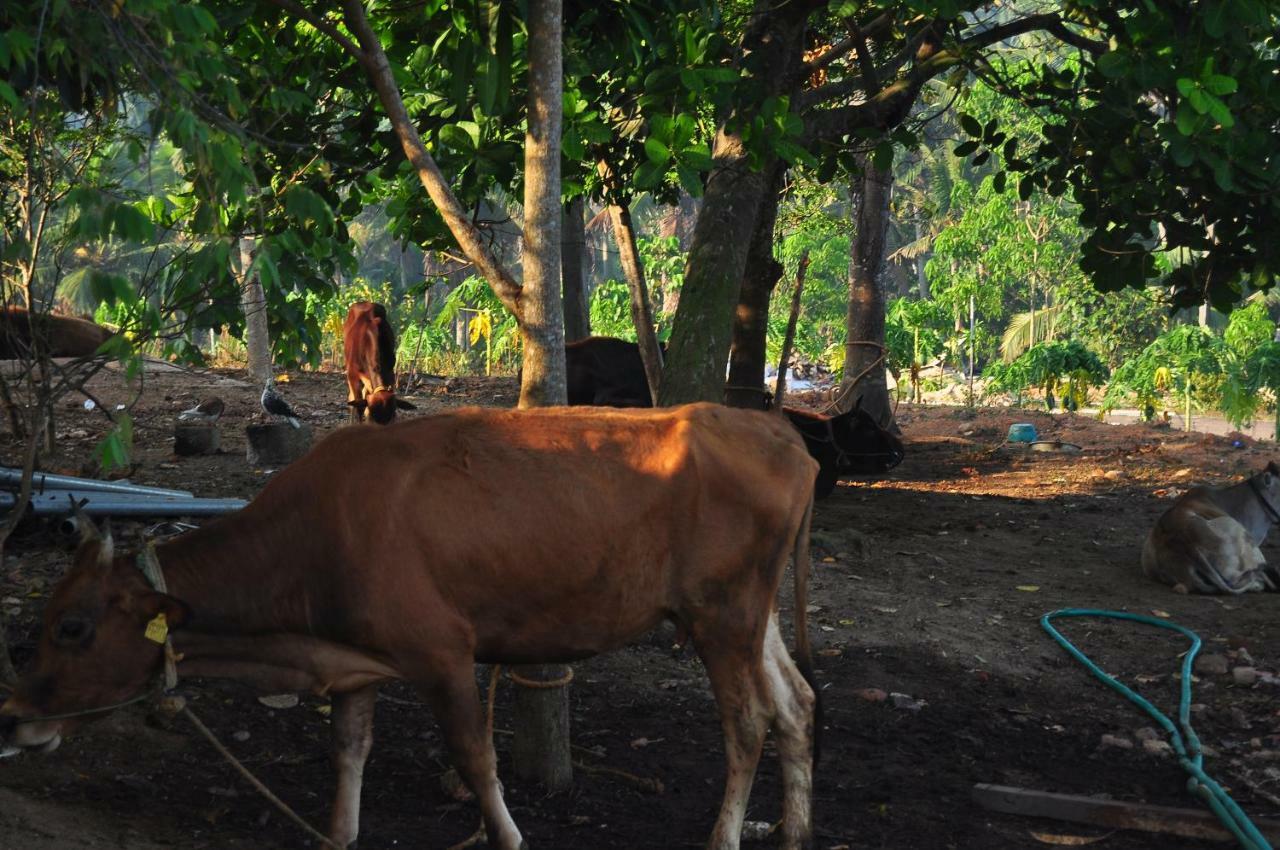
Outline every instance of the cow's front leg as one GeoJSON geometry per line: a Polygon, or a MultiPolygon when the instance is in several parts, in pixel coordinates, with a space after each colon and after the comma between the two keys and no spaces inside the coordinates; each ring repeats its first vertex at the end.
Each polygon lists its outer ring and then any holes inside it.
{"type": "Polygon", "coordinates": [[[487,733],[475,680],[474,663],[469,657],[448,671],[435,670],[423,679],[415,678],[415,684],[432,708],[445,736],[451,758],[461,777],[476,796],[480,808],[489,846],[501,850],[522,850],[526,845],[504,802],[496,771],[496,759],[491,738],[487,733]]]}
{"type": "Polygon", "coordinates": [[[332,812],[330,836],[340,849],[354,847],[358,835],[360,804],[363,770],[372,745],[372,727],[377,691],[377,686],[369,686],[356,691],[334,695],[332,702],[331,754],[337,777],[335,801],[332,812]]]}

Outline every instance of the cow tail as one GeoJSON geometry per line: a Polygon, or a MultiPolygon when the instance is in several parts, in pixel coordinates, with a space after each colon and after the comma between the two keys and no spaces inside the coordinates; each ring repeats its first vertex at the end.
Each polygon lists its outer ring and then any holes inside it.
{"type": "Polygon", "coordinates": [[[814,694],[813,738],[813,761],[817,764],[820,749],[819,742],[822,723],[821,692],[815,680],[812,652],[808,630],[808,605],[807,601],[809,573],[811,568],[810,545],[810,529],[814,503],[813,492],[809,487],[807,506],[795,540],[793,559],[795,652],[797,667],[814,694]]]}

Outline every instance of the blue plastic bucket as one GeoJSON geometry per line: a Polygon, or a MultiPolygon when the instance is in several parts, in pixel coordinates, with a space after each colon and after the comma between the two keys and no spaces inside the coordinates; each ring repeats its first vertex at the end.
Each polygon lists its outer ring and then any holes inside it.
{"type": "Polygon", "coordinates": [[[1007,439],[1011,442],[1031,442],[1037,439],[1037,432],[1033,424],[1029,423],[1015,423],[1010,426],[1007,439]]]}

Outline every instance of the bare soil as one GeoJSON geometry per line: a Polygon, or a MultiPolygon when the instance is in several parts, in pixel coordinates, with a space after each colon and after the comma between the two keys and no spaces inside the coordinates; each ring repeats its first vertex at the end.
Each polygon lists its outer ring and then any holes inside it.
{"type": "MultiPolygon", "coordinates": [[[[812,626],[825,711],[815,804],[817,848],[1025,848],[1055,836],[1100,838],[1102,848],[1191,848],[1203,842],[992,814],[969,802],[970,787],[981,782],[1190,807],[1182,773],[1170,757],[1101,746],[1104,733],[1128,738],[1149,722],[1074,665],[1039,629],[1039,616],[1058,607],[1102,607],[1166,616],[1201,633],[1208,652],[1237,665],[1242,646],[1265,671],[1280,668],[1279,598],[1271,594],[1225,599],[1181,595],[1143,579],[1138,566],[1142,537],[1173,496],[1195,483],[1231,481],[1273,458],[1273,444],[1023,411],[901,407],[898,413],[908,451],[904,464],[882,480],[845,482],[816,510],[812,626]],[[1078,454],[1039,454],[1003,443],[1009,423],[1032,421],[1043,435],[1081,445],[1078,454]],[[896,700],[868,701],[864,688],[909,696],[896,700]]],[[[533,848],[669,848],[702,846],[716,813],[723,771],[719,728],[700,662],[659,633],[631,648],[581,665],[570,696],[580,763],[661,782],[660,794],[616,774],[580,771],[574,791],[551,797],[510,778],[507,734],[496,737],[511,809],[533,848]]],[[[0,760],[0,848],[62,850],[72,848],[270,848],[307,846],[308,841],[249,790],[186,724],[141,707],[98,722],[51,755],[0,760]]],[[[236,373],[149,372],[135,412],[139,464],[131,480],[219,496],[253,496],[270,474],[245,465],[243,426],[257,411],[256,392],[236,373]],[[172,456],[172,417],[209,394],[224,398],[223,454],[193,459],[172,456]]],[[[450,796],[440,781],[447,767],[435,723],[410,689],[385,687],[365,786],[361,848],[446,847],[470,835],[479,819],[475,807],[450,796]]],[[[331,787],[324,699],[304,695],[296,709],[270,710],[235,683],[192,680],[181,685],[194,708],[239,757],[312,822],[325,825],[331,787]]],[[[1280,748],[1276,685],[1234,686],[1231,675],[1203,674],[1195,682],[1196,727],[1212,754],[1207,765],[1254,817],[1279,816],[1280,772],[1271,767],[1280,748]]],[[[1181,641],[1137,626],[1090,621],[1068,623],[1065,630],[1112,672],[1172,710],[1181,641]]],[[[19,664],[31,655],[44,598],[68,562],[68,552],[49,529],[34,524],[13,541],[0,573],[0,595],[19,664]]],[[[281,389],[320,434],[345,424],[345,390],[338,374],[300,373],[281,389]]],[[[105,429],[104,417],[73,398],[59,408],[60,454],[48,467],[75,474],[92,468],[91,447],[105,429]]],[[[423,387],[413,397],[419,415],[462,404],[510,406],[517,391],[512,379],[456,379],[423,387]]],[[[765,822],[780,815],[777,764],[767,753],[748,818],[765,822]]],[[[93,388],[103,404],[129,403],[135,393],[107,374],[93,388]]],[[[497,728],[510,729],[510,684],[498,690],[497,728]]],[[[131,523],[115,529],[127,539],[151,523],[131,523]]],[[[14,464],[18,448],[0,441],[4,459],[14,464]]]]}

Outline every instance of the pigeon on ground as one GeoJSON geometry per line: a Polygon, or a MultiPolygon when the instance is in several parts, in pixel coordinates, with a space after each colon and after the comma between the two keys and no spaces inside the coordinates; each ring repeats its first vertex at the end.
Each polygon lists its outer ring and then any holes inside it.
{"type": "Polygon", "coordinates": [[[212,424],[217,421],[225,410],[225,403],[220,399],[213,396],[200,402],[197,406],[181,412],[178,417],[178,421],[201,422],[212,424]]]}
{"type": "Polygon", "coordinates": [[[297,415],[287,402],[276,390],[274,380],[270,378],[265,385],[261,397],[261,405],[264,411],[269,414],[285,418],[293,428],[301,428],[297,415]]]}

